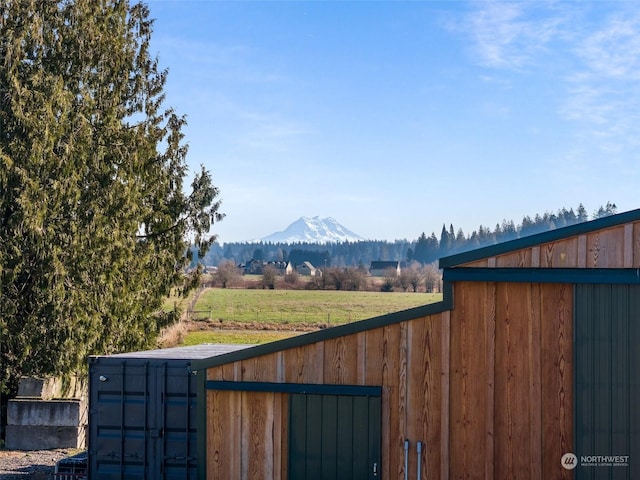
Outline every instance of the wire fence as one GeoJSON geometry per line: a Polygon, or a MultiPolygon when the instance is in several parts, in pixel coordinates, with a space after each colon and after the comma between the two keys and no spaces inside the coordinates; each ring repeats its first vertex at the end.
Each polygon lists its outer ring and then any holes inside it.
{"type": "Polygon", "coordinates": [[[342,324],[364,319],[354,316],[351,312],[331,311],[301,312],[274,311],[262,310],[230,312],[224,315],[219,315],[211,310],[198,310],[192,309],[187,312],[189,319],[196,321],[206,321],[218,322],[222,324],[225,322],[266,323],[289,324],[342,324]]]}

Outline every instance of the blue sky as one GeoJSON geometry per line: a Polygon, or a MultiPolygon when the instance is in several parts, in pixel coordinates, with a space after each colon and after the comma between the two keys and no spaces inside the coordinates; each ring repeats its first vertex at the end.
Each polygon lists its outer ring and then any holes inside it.
{"type": "Polygon", "coordinates": [[[416,239],[422,232],[439,234],[443,222],[469,234],[480,225],[491,227],[505,219],[520,223],[522,216],[584,205],[590,214],[609,201],[616,203],[619,212],[640,208],[640,2],[490,1],[278,1],[148,0],[152,16],[156,21],[152,47],[163,67],[169,68],[166,103],[187,116],[186,140],[190,146],[188,158],[193,169],[204,164],[220,189],[226,218],[213,229],[221,242],[246,241],[281,230],[301,216],[329,216],[365,238],[381,240],[416,239]]]}

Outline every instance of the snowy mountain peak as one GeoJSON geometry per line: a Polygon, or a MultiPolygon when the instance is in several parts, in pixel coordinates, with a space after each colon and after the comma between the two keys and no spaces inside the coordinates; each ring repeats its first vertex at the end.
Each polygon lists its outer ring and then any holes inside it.
{"type": "Polygon", "coordinates": [[[357,241],[364,240],[364,238],[349,230],[340,224],[332,217],[322,218],[318,216],[311,218],[303,216],[291,224],[284,231],[278,232],[256,240],[267,243],[337,243],[347,241],[357,241]]]}

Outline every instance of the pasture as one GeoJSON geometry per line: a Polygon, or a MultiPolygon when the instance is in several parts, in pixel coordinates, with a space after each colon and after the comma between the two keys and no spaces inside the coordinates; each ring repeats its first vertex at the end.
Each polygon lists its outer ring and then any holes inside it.
{"type": "Polygon", "coordinates": [[[202,343],[237,343],[256,344],[288,337],[307,331],[353,322],[436,302],[442,299],[442,294],[413,293],[310,290],[211,289],[203,291],[190,314],[191,322],[194,327],[185,335],[182,345],[192,345],[202,343]]]}
{"type": "Polygon", "coordinates": [[[283,325],[300,323],[305,324],[343,324],[407,309],[442,300],[441,294],[412,293],[393,293],[349,291],[305,290],[209,289],[208,289],[200,295],[192,314],[193,319],[208,319],[215,322],[243,322],[274,323],[283,325]]]}

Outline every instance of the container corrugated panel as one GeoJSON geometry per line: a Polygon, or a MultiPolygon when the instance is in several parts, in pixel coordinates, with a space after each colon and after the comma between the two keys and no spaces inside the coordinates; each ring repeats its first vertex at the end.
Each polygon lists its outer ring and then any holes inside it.
{"type": "Polygon", "coordinates": [[[89,411],[89,477],[93,480],[140,479],[195,479],[197,475],[197,403],[196,378],[190,368],[191,360],[205,358],[230,352],[248,346],[216,345],[203,345],[195,347],[187,347],[90,358],[89,411]]]}
{"type": "Polygon", "coordinates": [[[575,478],[640,478],[640,380],[640,351],[637,347],[640,343],[640,285],[585,284],[576,286],[575,305],[575,390],[574,394],[575,450],[579,463],[575,471],[575,478]],[[592,462],[598,466],[589,465],[590,461],[582,461],[583,457],[592,458],[607,455],[611,460],[592,462]]]}

